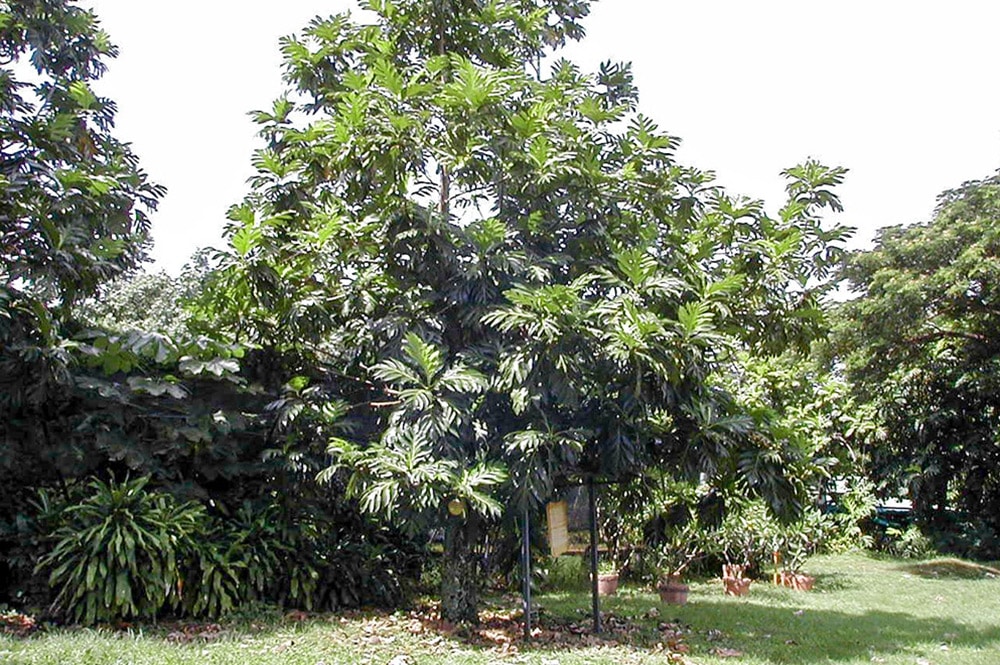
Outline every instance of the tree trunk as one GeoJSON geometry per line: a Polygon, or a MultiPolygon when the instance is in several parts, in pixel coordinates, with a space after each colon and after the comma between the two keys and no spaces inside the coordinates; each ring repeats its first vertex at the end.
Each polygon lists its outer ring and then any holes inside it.
{"type": "Polygon", "coordinates": [[[478,624],[478,600],[479,568],[474,550],[479,529],[474,515],[469,515],[465,518],[450,518],[446,527],[443,558],[442,581],[442,618],[452,622],[478,624]]]}
{"type": "Polygon", "coordinates": [[[913,501],[913,511],[919,523],[937,529],[944,528],[947,523],[947,511],[948,507],[947,494],[948,478],[941,473],[921,476],[919,485],[911,490],[913,501]]]}

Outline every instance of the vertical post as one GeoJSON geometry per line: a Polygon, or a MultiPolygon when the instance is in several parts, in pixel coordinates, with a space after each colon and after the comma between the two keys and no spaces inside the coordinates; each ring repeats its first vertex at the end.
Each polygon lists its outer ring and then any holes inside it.
{"type": "Polygon", "coordinates": [[[531,590],[530,533],[530,518],[528,505],[526,500],[523,515],[522,540],[522,561],[524,613],[524,635],[526,640],[530,640],[531,636],[531,615],[532,611],[531,590]]]}
{"type": "Polygon", "coordinates": [[[592,609],[593,624],[595,633],[601,633],[600,605],[598,589],[598,557],[597,510],[593,477],[588,475],[587,485],[589,504],[590,550],[591,559],[590,561],[591,575],[592,609]]]}

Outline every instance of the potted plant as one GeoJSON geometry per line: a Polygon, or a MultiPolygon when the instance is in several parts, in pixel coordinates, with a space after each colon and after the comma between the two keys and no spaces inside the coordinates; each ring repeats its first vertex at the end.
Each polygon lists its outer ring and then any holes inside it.
{"type": "Polygon", "coordinates": [[[614,595],[617,591],[619,580],[619,570],[617,565],[613,560],[607,559],[602,559],[598,565],[598,575],[597,582],[599,595],[614,595]]]}
{"type": "Polygon", "coordinates": [[[779,559],[781,567],[779,569],[776,576],[778,584],[799,591],[807,591],[812,590],[815,582],[815,577],[802,573],[801,568],[805,558],[805,555],[800,556],[796,553],[786,550],[790,555],[779,559]]]}
{"type": "Polygon", "coordinates": [[[810,511],[800,520],[780,530],[776,542],[775,554],[776,574],[776,583],[798,591],[810,591],[814,586],[815,578],[802,572],[803,565],[810,554],[815,551],[822,539],[824,531],[822,515],[815,511],[810,511]]]}
{"type": "Polygon", "coordinates": [[[665,539],[657,553],[656,568],[659,574],[657,588],[661,601],[668,604],[686,604],[690,587],[682,582],[682,575],[689,566],[704,554],[704,534],[694,519],[681,526],[667,530],[665,539]]]}
{"type": "Polygon", "coordinates": [[[774,537],[774,523],[763,504],[758,501],[734,502],[733,509],[726,515],[720,528],[717,541],[719,554],[725,559],[722,572],[723,589],[726,595],[742,596],[748,594],[752,580],[748,573],[754,562],[759,560],[764,552],[769,550],[774,537]]]}

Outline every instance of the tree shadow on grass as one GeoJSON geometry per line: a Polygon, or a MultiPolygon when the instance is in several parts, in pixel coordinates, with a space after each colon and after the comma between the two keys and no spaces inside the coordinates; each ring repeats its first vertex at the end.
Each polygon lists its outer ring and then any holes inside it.
{"type": "MultiPolygon", "coordinates": [[[[952,619],[919,617],[904,612],[873,609],[854,612],[831,609],[797,609],[793,606],[772,604],[766,599],[734,599],[720,597],[710,599],[699,598],[686,606],[667,609],[660,607],[661,617],[670,617],[665,627],[663,618],[650,619],[634,611],[630,617],[640,625],[635,631],[611,637],[619,644],[630,649],[643,650],[653,643],[681,640],[686,644],[695,658],[729,650],[766,662],[827,663],[867,661],[898,653],[919,656],[928,656],[944,648],[951,650],[965,649],[1000,653],[1000,626],[983,628],[961,623],[952,619]]],[[[523,645],[522,650],[543,651],[563,651],[565,645],[536,644],[523,645]]],[[[636,611],[656,605],[647,598],[642,604],[636,603],[636,611]]],[[[624,611],[624,603],[619,603],[615,610],[624,611]]],[[[852,586],[851,582],[840,580],[846,586],[852,586]]]]}
{"type": "Polygon", "coordinates": [[[856,589],[863,585],[856,577],[848,574],[832,572],[814,574],[816,587],[828,591],[840,591],[856,589]]]}
{"type": "Polygon", "coordinates": [[[1000,653],[1000,626],[975,627],[946,618],[917,617],[900,611],[871,610],[854,612],[831,609],[802,609],[767,598],[698,597],[684,607],[662,606],[651,595],[638,593],[605,600],[607,632],[597,637],[590,632],[588,599],[583,593],[539,598],[542,609],[533,639],[526,642],[520,615],[513,598],[506,597],[483,614],[483,623],[479,627],[457,626],[439,620],[436,605],[395,613],[372,611],[314,615],[266,613],[258,619],[204,630],[204,624],[161,626],[157,638],[171,642],[237,641],[248,637],[266,641],[258,648],[274,650],[300,640],[296,635],[326,635],[358,653],[382,652],[434,656],[456,649],[488,662],[513,653],[566,654],[600,648],[603,659],[635,654],[663,653],[689,651],[695,660],[730,650],[765,663],[830,663],[863,662],[894,654],[929,656],[944,645],[953,650],[966,649],[1000,653]]]}
{"type": "Polygon", "coordinates": [[[684,618],[703,639],[698,646],[707,649],[711,640],[768,662],[826,663],[873,659],[877,656],[900,652],[928,654],[946,645],[948,649],[967,648],[980,650],[989,649],[1000,651],[1000,627],[977,628],[945,618],[923,618],[900,612],[873,609],[857,613],[826,609],[806,609],[796,610],[747,602],[737,603],[714,602],[699,608],[692,607],[684,618]]]}

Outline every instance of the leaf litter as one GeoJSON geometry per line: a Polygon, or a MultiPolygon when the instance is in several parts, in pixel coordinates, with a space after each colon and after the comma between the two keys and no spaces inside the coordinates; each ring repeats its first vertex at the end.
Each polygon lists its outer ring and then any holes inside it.
{"type": "MultiPolygon", "coordinates": [[[[339,621],[344,624],[360,621],[359,629],[349,639],[360,647],[393,644],[402,633],[417,637],[424,646],[432,649],[471,647],[489,651],[499,658],[514,657],[533,650],[570,650],[584,648],[606,649],[621,648],[641,648],[644,652],[663,655],[668,662],[689,665],[687,654],[691,651],[684,637],[690,628],[674,622],[659,622],[654,632],[650,626],[610,613],[602,614],[602,632],[594,635],[590,621],[577,621],[545,616],[533,623],[530,640],[525,639],[522,612],[518,609],[488,609],[481,611],[479,625],[457,624],[441,619],[439,603],[428,603],[411,611],[351,618],[340,616],[339,621]]],[[[407,665],[409,656],[401,654],[388,661],[394,665],[407,665]]]]}

